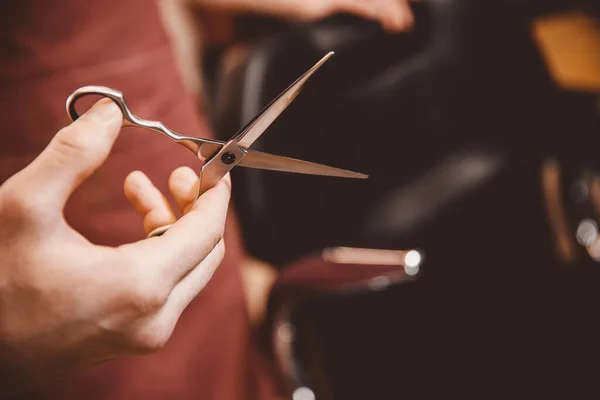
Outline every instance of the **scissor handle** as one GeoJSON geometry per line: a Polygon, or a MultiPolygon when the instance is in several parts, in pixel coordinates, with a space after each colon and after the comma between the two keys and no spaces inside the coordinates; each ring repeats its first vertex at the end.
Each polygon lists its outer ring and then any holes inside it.
{"type": "Polygon", "coordinates": [[[107,87],[99,86],[85,86],[74,91],[67,99],[66,104],[67,112],[72,121],[76,121],[80,116],[77,111],[75,106],[78,100],[86,96],[93,95],[97,95],[111,99],[120,109],[123,115],[123,126],[144,125],[139,123],[139,119],[129,110],[122,92],[107,87]]]}
{"type": "MultiPolygon", "coordinates": [[[[68,98],[66,102],[67,112],[72,121],[76,121],[80,116],[76,110],[75,106],[78,100],[86,96],[93,95],[97,95],[111,99],[120,109],[123,115],[122,127],[135,126],[152,130],[157,131],[165,135],[178,142],[182,140],[182,137],[171,131],[159,122],[151,121],[147,121],[137,117],[130,111],[126,103],[124,96],[120,91],[106,87],[100,86],[85,86],[74,91],[68,98]]],[[[160,236],[169,229],[172,225],[167,225],[153,230],[147,237],[160,236]]]]}
{"type": "Polygon", "coordinates": [[[158,121],[151,121],[140,118],[131,112],[125,100],[123,93],[114,89],[102,86],[84,86],[74,91],[68,98],[66,102],[67,113],[73,122],[81,116],[77,112],[75,106],[78,100],[86,96],[93,95],[97,95],[111,99],[120,109],[123,115],[123,127],[133,126],[153,130],[166,136],[197,154],[199,148],[198,139],[180,135],[169,129],[162,123],[158,121]]]}

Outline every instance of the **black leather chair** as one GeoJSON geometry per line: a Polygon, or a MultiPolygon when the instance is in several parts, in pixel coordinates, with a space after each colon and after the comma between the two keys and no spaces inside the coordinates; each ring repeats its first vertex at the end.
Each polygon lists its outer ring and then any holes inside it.
{"type": "MultiPolygon", "coordinates": [[[[418,278],[378,292],[366,288],[347,297],[335,291],[310,291],[285,319],[297,327],[300,338],[291,356],[297,372],[284,389],[289,396],[299,386],[310,386],[318,399],[375,399],[460,397],[575,398],[598,395],[593,372],[597,362],[594,335],[600,331],[586,316],[593,311],[599,279],[594,269],[566,268],[557,262],[541,196],[540,165],[550,155],[576,160],[589,140],[594,118],[589,96],[566,93],[555,86],[529,30],[532,17],[565,7],[566,1],[533,1],[430,0],[415,4],[416,28],[408,34],[388,35],[371,23],[343,15],[303,27],[281,26],[266,36],[229,51],[217,87],[216,127],[224,139],[244,124],[270,100],[327,51],[337,52],[254,148],[369,173],[368,181],[299,176],[241,168],[233,170],[233,196],[250,253],[283,269],[303,257],[336,245],[381,248],[422,248],[426,258],[418,278]],[[566,132],[574,120],[580,121],[579,130],[566,132]]],[[[289,309],[289,296],[272,296],[272,316],[289,309]]]]}

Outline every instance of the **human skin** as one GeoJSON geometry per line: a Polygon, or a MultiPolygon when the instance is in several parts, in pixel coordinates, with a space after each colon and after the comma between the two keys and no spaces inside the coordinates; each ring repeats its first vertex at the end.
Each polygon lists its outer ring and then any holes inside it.
{"type": "MultiPolygon", "coordinates": [[[[166,344],[181,314],[209,281],[224,255],[223,235],[230,194],[230,182],[228,176],[186,209],[185,215],[162,236],[114,247],[94,245],[67,224],[62,211],[70,196],[107,158],[120,130],[122,119],[120,109],[109,100],[102,100],[78,120],[57,133],[45,150],[31,163],[0,186],[0,396],[32,388],[36,384],[59,375],[122,356],[155,352],[166,344]]],[[[142,198],[138,193],[140,173],[133,173],[124,186],[130,198],[142,198]]],[[[139,201],[134,205],[145,212],[145,222],[160,221],[162,211],[145,208],[146,204],[139,201]]],[[[172,193],[177,198],[183,198],[180,169],[172,174],[172,193]]]]}
{"type": "Polygon", "coordinates": [[[257,13],[301,21],[314,21],[336,13],[348,13],[379,22],[384,28],[394,31],[406,31],[414,24],[414,18],[408,0],[306,0],[302,1],[292,0],[189,0],[210,9],[217,10],[222,12],[241,13],[257,13]]]}

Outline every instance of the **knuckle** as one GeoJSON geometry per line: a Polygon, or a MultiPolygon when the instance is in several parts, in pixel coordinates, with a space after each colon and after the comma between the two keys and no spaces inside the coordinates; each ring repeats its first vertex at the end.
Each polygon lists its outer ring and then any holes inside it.
{"type": "Polygon", "coordinates": [[[327,10],[330,2],[313,1],[311,2],[307,2],[303,3],[297,11],[298,16],[302,19],[308,20],[312,20],[317,19],[327,14],[327,10]]]}
{"type": "Polygon", "coordinates": [[[154,313],[158,310],[163,307],[166,302],[168,295],[165,290],[160,287],[162,285],[153,284],[149,282],[142,282],[135,285],[130,292],[130,300],[136,310],[143,315],[149,315],[154,313]]]}
{"type": "MultiPolygon", "coordinates": [[[[55,137],[49,149],[53,154],[54,161],[64,166],[71,166],[74,164],[88,165],[91,167],[98,167],[106,155],[108,148],[101,135],[95,134],[94,130],[84,125],[75,127],[71,126],[67,127],[60,130],[55,137]]],[[[87,175],[87,172],[82,172],[83,175],[87,175]]]]}
{"type": "Polygon", "coordinates": [[[218,226],[214,234],[213,239],[213,246],[218,246],[219,242],[223,240],[225,232],[225,221],[218,221],[218,226]]]}
{"type": "Polygon", "coordinates": [[[232,183],[231,178],[229,172],[221,181],[221,186],[223,186],[222,190],[223,190],[227,193],[229,193],[231,191],[232,187],[232,183]]]}
{"type": "Polygon", "coordinates": [[[215,251],[215,255],[216,263],[219,264],[221,263],[225,255],[226,249],[226,247],[224,241],[225,240],[221,240],[216,247],[214,251],[215,251]]]}
{"type": "Polygon", "coordinates": [[[308,17],[313,20],[322,18],[332,14],[340,8],[340,2],[332,1],[327,1],[323,2],[319,1],[314,1],[309,4],[307,9],[308,17]]]}
{"type": "MultiPolygon", "coordinates": [[[[224,179],[220,182],[219,187],[220,194],[224,199],[228,200],[230,198],[231,194],[232,187],[231,180],[229,179],[224,179]]],[[[225,207],[229,206],[228,205],[228,201],[225,201],[225,207]]]]}
{"type": "Polygon", "coordinates": [[[153,269],[140,260],[136,253],[124,247],[115,248],[116,253],[115,258],[117,261],[114,263],[120,266],[115,269],[118,271],[119,281],[122,282],[120,294],[124,297],[124,302],[128,303],[139,315],[147,315],[151,314],[164,305],[169,295],[166,286],[156,275],[152,273],[153,269]],[[127,276],[123,280],[123,272],[127,276]]]}
{"type": "Polygon", "coordinates": [[[213,216],[207,223],[208,229],[206,233],[204,245],[206,246],[205,248],[209,253],[213,251],[219,244],[223,240],[225,232],[225,221],[221,220],[218,216],[213,216]]]}
{"type": "Polygon", "coordinates": [[[41,207],[35,196],[28,195],[26,190],[22,190],[16,185],[7,183],[1,187],[0,196],[0,208],[3,217],[19,220],[26,220],[34,218],[38,215],[41,207]]]}
{"type": "Polygon", "coordinates": [[[157,276],[159,274],[152,274],[153,270],[148,268],[148,265],[142,265],[134,260],[130,259],[127,263],[127,268],[131,271],[125,291],[125,296],[128,302],[138,315],[144,316],[151,315],[163,307],[167,300],[169,295],[168,287],[164,281],[157,276]]]}
{"type": "Polygon", "coordinates": [[[71,126],[61,129],[57,134],[55,138],[55,145],[54,149],[59,152],[62,156],[69,157],[78,156],[87,151],[93,144],[91,135],[87,135],[71,126]]]}
{"type": "Polygon", "coordinates": [[[151,324],[143,327],[134,333],[131,337],[131,346],[138,352],[144,354],[151,354],[163,348],[170,338],[170,331],[156,324],[151,324]]]}
{"type": "Polygon", "coordinates": [[[224,227],[219,227],[218,229],[214,231],[210,238],[210,247],[211,251],[218,251],[219,244],[223,241],[224,231],[224,227]]]}

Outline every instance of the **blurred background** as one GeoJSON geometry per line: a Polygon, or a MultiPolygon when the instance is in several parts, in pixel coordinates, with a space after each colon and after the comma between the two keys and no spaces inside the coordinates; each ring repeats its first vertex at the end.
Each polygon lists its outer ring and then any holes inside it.
{"type": "MultiPolygon", "coordinates": [[[[108,79],[110,68],[102,64],[103,73],[82,75],[62,86],[53,99],[45,93],[59,86],[51,79],[34,89],[18,60],[37,52],[27,28],[42,32],[40,19],[25,18],[18,46],[4,51],[3,102],[25,106],[27,92],[40,99],[38,107],[63,107],[66,95],[80,85],[106,81],[134,99],[129,106],[147,119],[158,119],[163,106],[175,108],[181,85],[205,129],[190,133],[174,111],[161,120],[182,133],[228,139],[301,74],[331,50],[336,54],[312,79],[304,91],[252,148],[370,174],[368,181],[346,180],[237,168],[232,171],[236,231],[248,260],[240,269],[240,286],[230,290],[243,300],[247,317],[238,327],[215,322],[217,332],[243,332],[261,361],[255,366],[244,357],[229,366],[217,366],[198,343],[215,343],[215,360],[234,347],[181,333],[172,340],[193,343],[200,351],[180,350],[225,375],[243,363],[260,372],[266,389],[239,389],[247,398],[332,399],[537,398],[600,399],[600,323],[596,320],[600,304],[600,246],[597,241],[600,200],[600,2],[593,0],[427,0],[283,1],[231,2],[191,2],[164,0],[156,2],[182,85],[163,74],[134,74],[122,81],[108,79]],[[143,89],[126,86],[137,79],[143,89]],[[156,103],[143,103],[154,95],[156,103]]],[[[87,9],[79,4],[79,21],[100,19],[97,28],[88,23],[66,29],[53,45],[66,51],[48,58],[32,57],[46,67],[67,60],[75,42],[91,30],[114,32],[107,46],[127,53],[139,48],[126,41],[133,33],[151,43],[135,18],[153,2],[135,0],[87,9]],[[134,3],[127,12],[117,11],[126,3],[134,3]],[[119,24],[118,15],[129,17],[119,24]]],[[[158,181],[183,161],[174,153],[162,162],[150,162],[168,143],[159,142],[135,167],[152,168],[158,181]]],[[[75,47],[83,54],[93,54],[99,43],[87,39],[75,47]]],[[[81,201],[72,215],[90,215],[94,203],[81,201]]],[[[214,386],[207,398],[239,398],[214,386]]],[[[96,226],[107,222],[100,216],[85,229],[101,238],[96,226]]],[[[10,33],[19,19],[7,14],[3,30],[10,33]]],[[[17,15],[29,15],[23,3],[8,1],[17,15]]],[[[3,138],[3,152],[19,147],[3,138]]],[[[146,140],[149,133],[134,133],[131,140],[146,140]]],[[[212,288],[219,292],[223,280],[217,276],[212,288]]],[[[202,398],[209,383],[192,393],[202,398]]],[[[121,398],[116,390],[98,398],[121,398]]],[[[223,378],[222,388],[240,380],[223,378]]],[[[139,57],[140,71],[150,64],[139,57]]],[[[14,165],[3,160],[4,173],[14,165]]]]}
{"type": "MultiPolygon", "coordinates": [[[[596,2],[426,0],[411,4],[415,23],[408,32],[388,32],[379,23],[354,15],[335,15],[300,25],[262,16],[226,17],[216,26],[201,22],[202,57],[193,56],[198,73],[188,72],[190,85],[201,89],[218,136],[224,140],[321,56],[332,49],[337,53],[258,145],[258,149],[317,161],[365,172],[371,176],[365,183],[240,169],[234,170],[234,199],[250,254],[283,271],[270,298],[269,318],[263,327],[266,350],[271,352],[285,392],[298,399],[435,398],[450,395],[484,398],[595,398],[600,395],[598,372],[598,266],[592,254],[598,208],[594,195],[600,104],[600,5],[596,2]],[[331,285],[328,274],[338,273],[354,280],[353,273],[321,261],[320,269],[296,260],[317,256],[323,247],[348,246],[375,249],[418,249],[423,258],[417,273],[379,285],[361,275],[359,286],[331,285]]],[[[387,274],[371,269],[378,278],[387,274]]]]}

